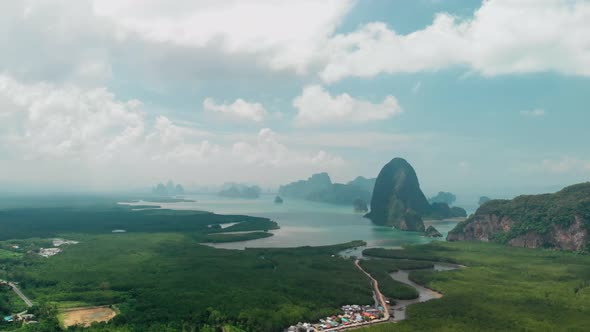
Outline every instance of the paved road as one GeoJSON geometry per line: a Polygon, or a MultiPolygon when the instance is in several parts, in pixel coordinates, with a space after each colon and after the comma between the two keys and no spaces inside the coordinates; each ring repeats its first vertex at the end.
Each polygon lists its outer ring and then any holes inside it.
{"type": "Polygon", "coordinates": [[[32,301],[27,298],[14,283],[10,282],[8,282],[8,284],[19,297],[25,302],[28,307],[32,307],[33,305],[32,301]]]}

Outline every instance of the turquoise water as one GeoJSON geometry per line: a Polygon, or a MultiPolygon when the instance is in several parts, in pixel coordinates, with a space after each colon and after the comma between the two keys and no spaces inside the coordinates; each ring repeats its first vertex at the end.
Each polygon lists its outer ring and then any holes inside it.
{"type": "MultiPolygon", "coordinates": [[[[164,208],[182,210],[202,210],[222,214],[241,214],[268,218],[279,223],[280,229],[271,231],[275,235],[267,238],[241,242],[218,244],[212,245],[219,248],[236,249],[243,249],[247,247],[288,247],[330,245],[356,240],[365,240],[369,246],[392,247],[398,247],[404,244],[415,244],[431,242],[432,239],[425,237],[420,233],[398,231],[390,227],[376,226],[360,214],[354,213],[351,207],[311,202],[285,198],[283,204],[274,204],[274,195],[263,195],[257,200],[233,199],[203,194],[201,195],[189,195],[184,198],[195,200],[195,202],[165,203],[157,203],[164,208]]],[[[454,227],[457,221],[438,221],[433,223],[438,230],[446,237],[447,232],[454,227]]]]}

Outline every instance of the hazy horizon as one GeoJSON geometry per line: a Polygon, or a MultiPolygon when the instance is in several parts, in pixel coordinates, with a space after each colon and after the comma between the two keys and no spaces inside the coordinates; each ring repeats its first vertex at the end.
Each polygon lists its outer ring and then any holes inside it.
{"type": "Polygon", "coordinates": [[[590,67],[590,5],[583,1],[544,0],[540,1],[357,1],[349,0],[278,2],[264,1],[149,1],[149,5],[136,0],[104,1],[83,0],[72,2],[50,0],[42,2],[14,1],[0,3],[0,44],[3,50],[0,61],[0,193],[142,191],[169,179],[191,188],[243,181],[271,189],[325,170],[335,182],[347,182],[357,176],[375,177],[383,165],[394,157],[405,157],[415,169],[426,194],[449,190],[459,196],[508,196],[552,191],[590,179],[590,133],[587,129],[590,67]]]}

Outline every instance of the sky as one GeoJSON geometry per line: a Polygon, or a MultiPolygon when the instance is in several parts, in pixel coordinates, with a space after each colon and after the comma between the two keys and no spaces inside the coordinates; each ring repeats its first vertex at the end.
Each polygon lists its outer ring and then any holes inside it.
{"type": "Polygon", "coordinates": [[[0,2],[0,191],[31,190],[122,190],[147,187],[171,179],[188,187],[210,186],[232,181],[274,187],[326,170],[335,181],[345,182],[357,176],[375,177],[383,165],[394,157],[404,157],[415,167],[425,192],[450,191],[458,193],[498,195],[547,191],[590,179],[590,109],[590,2],[577,0],[419,0],[413,1],[391,0],[197,0],[25,0],[0,2]]]}

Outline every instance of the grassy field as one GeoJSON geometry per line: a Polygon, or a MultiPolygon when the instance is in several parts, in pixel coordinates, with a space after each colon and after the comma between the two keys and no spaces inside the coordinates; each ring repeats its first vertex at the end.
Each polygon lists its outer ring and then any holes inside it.
{"type": "Polygon", "coordinates": [[[590,324],[590,256],[565,252],[516,248],[493,244],[464,242],[456,243],[436,242],[432,244],[407,248],[403,254],[396,252],[380,256],[411,257],[458,262],[467,265],[467,268],[454,271],[442,272],[416,271],[409,275],[413,280],[444,293],[444,298],[408,307],[408,320],[396,324],[382,325],[359,330],[365,332],[398,331],[587,331],[590,324]]]}

